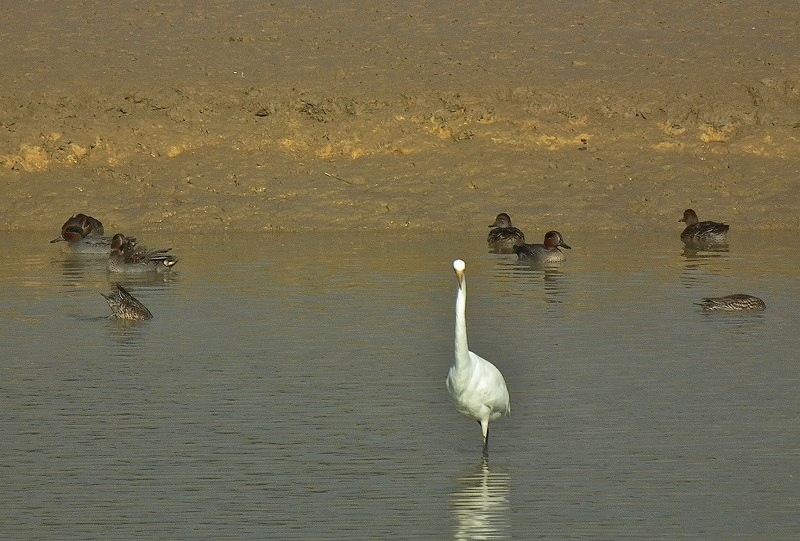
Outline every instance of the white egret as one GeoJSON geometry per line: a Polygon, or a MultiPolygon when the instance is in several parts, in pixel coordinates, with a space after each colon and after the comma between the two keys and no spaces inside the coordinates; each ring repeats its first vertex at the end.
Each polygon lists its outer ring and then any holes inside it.
{"type": "Polygon", "coordinates": [[[467,417],[478,421],[482,428],[484,453],[488,452],[488,431],[490,422],[510,413],[509,395],[504,378],[499,369],[490,362],[468,350],[466,327],[466,292],[465,261],[458,259],[453,262],[458,284],[456,303],[455,336],[454,348],[455,354],[455,363],[450,367],[446,382],[448,391],[457,410],[467,417]]]}

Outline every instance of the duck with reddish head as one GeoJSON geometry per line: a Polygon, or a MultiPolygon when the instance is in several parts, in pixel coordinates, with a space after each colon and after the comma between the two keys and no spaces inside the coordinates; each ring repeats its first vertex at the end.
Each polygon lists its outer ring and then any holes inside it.
{"type": "Polygon", "coordinates": [[[559,263],[565,260],[564,254],[559,248],[571,249],[571,247],[565,243],[561,234],[557,231],[548,231],[545,235],[543,244],[524,244],[514,248],[519,260],[524,260],[528,262],[544,264],[559,263]]]}
{"type": "MultiPolygon", "coordinates": [[[[111,247],[111,239],[104,236],[104,228],[102,222],[94,217],[80,213],[69,218],[62,226],[60,236],[50,241],[51,243],[64,242],[63,250],[68,252],[84,254],[94,254],[109,255],[111,247]]],[[[135,239],[131,238],[130,242],[135,243],[135,239]]]]}
{"type": "Polygon", "coordinates": [[[118,233],[112,238],[111,247],[108,263],[108,271],[113,272],[133,273],[142,272],[162,272],[170,270],[179,260],[173,255],[168,253],[171,249],[148,250],[142,246],[138,246],[123,234],[118,233]]]}

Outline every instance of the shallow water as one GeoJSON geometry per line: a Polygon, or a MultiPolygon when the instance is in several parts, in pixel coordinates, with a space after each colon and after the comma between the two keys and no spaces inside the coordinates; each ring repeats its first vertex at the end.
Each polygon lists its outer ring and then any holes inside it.
{"type": "Polygon", "coordinates": [[[757,233],[732,236],[730,252],[684,255],[675,234],[631,239],[565,234],[572,248],[562,266],[544,270],[518,264],[513,256],[488,254],[482,232],[473,238],[396,239],[391,236],[293,235],[195,237],[173,241],[180,262],[171,276],[125,277],[121,282],[154,313],[154,320],[131,325],[107,319],[110,310],[99,293],[111,290],[103,260],[61,254],[42,237],[7,236],[0,276],[1,416],[0,534],[7,539],[39,538],[512,539],[796,539],[800,533],[800,372],[797,367],[800,252],[795,234],[757,233]],[[482,460],[479,425],[455,413],[443,384],[452,356],[455,280],[450,262],[458,256],[467,261],[470,348],[498,365],[506,376],[514,414],[492,426],[489,460],[482,460]],[[753,314],[704,314],[694,305],[701,297],[747,291],[766,300],[767,311],[753,314]],[[610,254],[632,252],[622,263],[610,254]]]}

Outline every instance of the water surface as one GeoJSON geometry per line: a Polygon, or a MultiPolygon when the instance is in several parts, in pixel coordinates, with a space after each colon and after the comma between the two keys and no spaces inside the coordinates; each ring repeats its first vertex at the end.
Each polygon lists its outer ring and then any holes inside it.
{"type": "Polygon", "coordinates": [[[572,248],[562,266],[541,270],[517,263],[514,256],[488,254],[482,232],[473,238],[318,235],[199,236],[170,241],[181,260],[170,276],[124,278],[122,283],[154,313],[154,320],[131,325],[113,321],[102,297],[116,278],[106,274],[103,260],[61,254],[46,237],[8,236],[0,276],[0,398],[2,405],[0,532],[4,538],[337,539],[796,539],[800,534],[800,375],[797,368],[798,244],[793,235],[755,234],[733,236],[729,252],[684,254],[676,234],[629,239],[565,234],[572,248]],[[482,460],[479,425],[459,415],[449,402],[443,381],[452,358],[455,281],[451,265],[455,257],[466,259],[469,291],[467,322],[471,349],[500,366],[510,389],[513,416],[492,425],[489,459],[482,460]],[[768,310],[754,314],[703,314],[693,303],[704,297],[740,292],[762,296],[768,310]]]}

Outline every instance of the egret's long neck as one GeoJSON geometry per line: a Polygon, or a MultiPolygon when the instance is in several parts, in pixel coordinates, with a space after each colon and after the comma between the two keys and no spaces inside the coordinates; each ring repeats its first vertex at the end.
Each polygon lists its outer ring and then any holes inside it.
{"type": "Polygon", "coordinates": [[[462,276],[457,293],[456,306],[455,331],[455,343],[454,341],[456,362],[465,362],[469,360],[466,326],[466,278],[462,276]]]}

